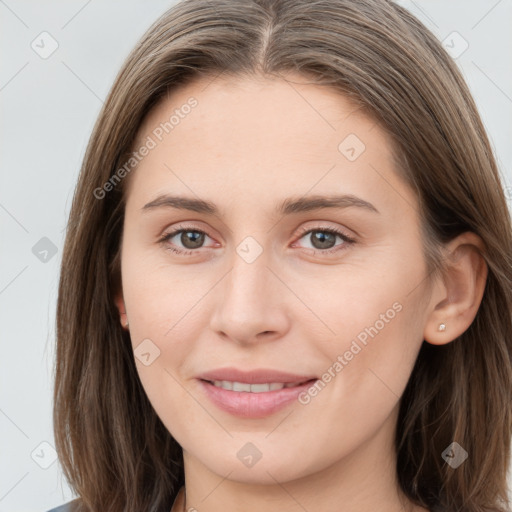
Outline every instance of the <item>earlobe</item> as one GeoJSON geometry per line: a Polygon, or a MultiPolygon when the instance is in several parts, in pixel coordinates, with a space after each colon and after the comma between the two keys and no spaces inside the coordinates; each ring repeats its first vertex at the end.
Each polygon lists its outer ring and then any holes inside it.
{"type": "Polygon", "coordinates": [[[424,340],[434,345],[442,345],[453,341],[467,330],[476,316],[484,293],[488,270],[483,254],[485,249],[482,239],[474,233],[467,232],[460,235],[447,245],[446,267],[443,273],[442,281],[434,285],[437,291],[431,304],[431,309],[424,331],[424,340]]]}

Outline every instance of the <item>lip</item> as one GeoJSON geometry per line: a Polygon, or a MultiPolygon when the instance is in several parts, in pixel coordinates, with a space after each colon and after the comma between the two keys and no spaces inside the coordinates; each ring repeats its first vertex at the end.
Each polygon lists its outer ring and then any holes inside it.
{"type": "Polygon", "coordinates": [[[257,369],[249,371],[243,371],[236,368],[221,368],[206,372],[197,376],[198,379],[210,381],[221,380],[241,382],[252,384],[273,383],[298,383],[313,379],[317,379],[315,375],[299,374],[294,374],[271,369],[257,369]]]}
{"type": "Polygon", "coordinates": [[[197,378],[203,392],[208,399],[220,409],[233,415],[244,418],[261,418],[271,415],[297,400],[299,395],[313,385],[317,378],[306,375],[298,375],[267,369],[262,369],[249,372],[245,372],[232,368],[225,368],[204,373],[197,378]],[[242,382],[256,384],[277,382],[282,383],[304,383],[293,387],[259,393],[240,392],[228,390],[214,386],[210,381],[222,380],[242,382]]]}

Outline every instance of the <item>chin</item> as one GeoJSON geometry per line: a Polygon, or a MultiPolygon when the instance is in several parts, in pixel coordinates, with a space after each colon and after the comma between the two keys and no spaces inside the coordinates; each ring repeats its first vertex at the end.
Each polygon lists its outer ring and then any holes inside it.
{"type": "MultiPolygon", "coordinates": [[[[297,455],[301,450],[296,447],[290,447],[288,457],[284,457],[277,449],[269,447],[270,456],[265,458],[265,448],[261,448],[261,458],[252,460],[248,458],[244,462],[245,453],[250,452],[252,448],[247,448],[245,451],[238,449],[230,456],[227,451],[223,451],[218,457],[211,458],[209,453],[209,459],[201,461],[209,470],[232,481],[244,484],[261,485],[276,485],[277,482],[282,483],[299,479],[307,476],[320,469],[315,462],[304,459],[297,461],[297,455]],[[238,452],[242,452],[239,457],[238,452]]],[[[247,443],[243,442],[240,446],[244,447],[247,443]]]]}

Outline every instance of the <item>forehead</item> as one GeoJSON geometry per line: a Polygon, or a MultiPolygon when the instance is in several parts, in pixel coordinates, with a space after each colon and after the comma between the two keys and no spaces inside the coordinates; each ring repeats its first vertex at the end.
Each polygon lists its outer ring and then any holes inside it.
{"type": "Polygon", "coordinates": [[[134,149],[151,139],[155,145],[140,162],[130,180],[135,192],[148,202],[157,193],[167,193],[169,187],[200,195],[215,187],[216,194],[245,190],[249,201],[257,201],[281,190],[289,192],[286,196],[320,191],[360,193],[369,189],[396,194],[397,179],[391,139],[374,120],[334,88],[309,83],[304,77],[288,75],[279,79],[236,77],[203,77],[172,90],[145,118],[139,130],[134,149]]]}
{"type": "MultiPolygon", "coordinates": [[[[305,138],[312,142],[312,136],[338,140],[345,129],[355,130],[360,138],[364,138],[366,132],[372,131],[376,124],[375,120],[365,113],[362,107],[357,105],[331,86],[310,83],[307,78],[290,73],[279,78],[265,78],[258,76],[201,77],[173,89],[150,111],[139,128],[137,142],[141,142],[145,135],[155,132],[158,139],[163,138],[164,145],[172,143],[184,126],[191,130],[207,132],[202,134],[205,144],[215,138],[231,139],[233,143],[242,141],[246,142],[252,137],[258,140],[275,141],[276,131],[280,135],[279,142],[288,141],[290,145],[305,138]],[[241,126],[245,127],[243,133],[236,129],[241,126]],[[196,104],[191,108],[190,103],[196,104]]],[[[384,131],[377,129],[372,136],[372,144],[380,143],[382,149],[390,143],[384,131]]]]}

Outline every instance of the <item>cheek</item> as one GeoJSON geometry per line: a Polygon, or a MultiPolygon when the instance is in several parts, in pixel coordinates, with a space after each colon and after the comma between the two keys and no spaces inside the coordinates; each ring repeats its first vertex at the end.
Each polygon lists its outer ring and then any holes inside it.
{"type": "Polygon", "coordinates": [[[172,265],[165,261],[165,250],[155,248],[145,254],[134,250],[123,259],[123,293],[130,322],[130,331],[134,340],[143,337],[153,337],[164,342],[172,338],[181,337],[180,331],[187,327],[187,331],[190,335],[190,319],[196,315],[201,298],[207,290],[215,285],[214,276],[209,276],[202,270],[194,269],[192,265],[181,267],[177,264],[172,265]]]}
{"type": "MultiPolygon", "coordinates": [[[[270,437],[260,436],[256,444],[268,455],[270,471],[277,476],[281,467],[293,467],[296,472],[304,474],[328,465],[373,436],[390,416],[404,390],[421,343],[415,319],[418,315],[420,290],[410,293],[415,283],[421,283],[422,269],[413,262],[405,262],[390,250],[372,264],[368,261],[336,267],[320,266],[294,272],[283,265],[280,276],[299,297],[289,292],[278,305],[290,318],[289,340],[295,335],[304,342],[297,349],[298,358],[311,357],[324,385],[308,397],[307,403],[295,403],[296,411],[270,437]],[[308,446],[301,461],[297,463],[297,446],[308,446]]],[[[157,346],[159,355],[148,365],[136,358],[137,371],[147,395],[156,412],[169,431],[188,452],[193,453],[223,475],[231,465],[245,436],[228,437],[215,419],[218,415],[215,409],[192,398],[197,395],[189,377],[193,374],[191,364],[202,364],[202,368],[208,367],[215,358],[213,341],[217,333],[207,332],[211,316],[223,303],[222,288],[214,289],[224,272],[198,270],[192,265],[180,267],[151,261],[147,258],[129,257],[123,263],[123,290],[130,320],[130,333],[134,350],[149,339],[157,346]]],[[[228,419],[225,426],[232,426],[228,419]]]]}
{"type": "MultiPolygon", "coordinates": [[[[317,297],[310,295],[307,300],[322,306],[317,309],[318,315],[325,319],[332,333],[316,340],[316,349],[321,351],[323,364],[320,390],[312,390],[312,396],[305,396],[303,400],[322,408],[323,399],[316,398],[316,393],[333,402],[330,409],[334,423],[348,411],[360,416],[359,420],[364,423],[371,417],[379,416],[378,411],[385,417],[401,396],[409,378],[422,342],[421,286],[414,290],[414,283],[422,283],[422,267],[414,262],[405,262],[399,258],[389,257],[380,261],[381,265],[365,267],[365,272],[350,272],[344,275],[333,276],[323,288],[324,295],[322,302],[317,290],[317,297]],[[343,404],[343,411],[334,404],[343,404]]],[[[323,414],[320,408],[312,414],[323,414]]]]}
{"type": "MultiPolygon", "coordinates": [[[[367,315],[368,321],[363,323],[365,327],[361,330],[352,323],[353,331],[359,329],[358,335],[364,332],[365,336],[340,336],[328,347],[326,343],[323,347],[324,360],[328,361],[325,365],[319,382],[300,398],[301,409],[295,419],[299,420],[296,427],[298,433],[301,428],[300,419],[305,418],[316,418],[313,423],[319,434],[312,439],[308,438],[308,450],[312,453],[328,453],[334,460],[349,453],[352,448],[370,440],[383,426],[397,411],[399,402],[410,376],[421,340],[414,340],[409,336],[407,315],[412,313],[405,303],[400,311],[393,310],[396,314],[383,325],[375,321],[374,314],[367,315]],[[335,443],[338,450],[331,450],[335,443]],[[329,439],[329,446],[324,442],[329,439]]],[[[387,309],[373,303],[377,312],[385,313],[387,309]]],[[[389,305],[384,301],[383,306],[389,305]]]]}
{"type": "MultiPolygon", "coordinates": [[[[409,317],[416,315],[410,283],[421,282],[421,270],[416,264],[404,262],[399,254],[383,250],[373,262],[365,261],[336,266],[308,265],[308,271],[282,267],[280,276],[293,290],[280,306],[289,315],[292,330],[302,331],[302,337],[318,354],[322,353],[324,363],[333,363],[342,355],[350,366],[390,363],[394,361],[409,360],[417,343],[407,341],[414,332],[409,317]]],[[[157,258],[133,251],[123,261],[123,290],[130,322],[130,331],[134,348],[145,339],[153,340],[162,351],[173,354],[173,358],[165,362],[171,367],[184,362],[188,351],[194,349],[194,343],[208,327],[208,321],[215,310],[222,307],[222,292],[214,291],[220,277],[212,266],[209,272],[204,265],[170,265],[160,253],[157,258]]]]}
{"type": "Polygon", "coordinates": [[[130,321],[130,335],[137,371],[144,390],[155,411],[171,434],[177,439],[186,439],[188,421],[184,423],[178,418],[183,417],[183,410],[190,406],[190,396],[185,390],[182,371],[186,366],[194,347],[193,340],[197,340],[202,329],[196,315],[200,309],[196,307],[198,301],[194,292],[187,292],[187,288],[175,271],[171,276],[169,270],[149,266],[143,270],[140,264],[137,271],[123,277],[123,291],[130,321]]]}
{"type": "MultiPolygon", "coordinates": [[[[383,251],[374,262],[366,261],[330,270],[318,279],[302,278],[301,297],[315,315],[318,323],[325,326],[323,339],[320,335],[316,340],[329,355],[331,360],[351,349],[356,342],[364,349],[372,344],[380,357],[379,350],[402,346],[414,331],[414,325],[418,326],[421,322],[414,323],[414,318],[420,318],[418,295],[420,291],[413,293],[414,283],[421,283],[423,276],[421,266],[413,262],[406,262],[390,251],[387,255],[383,251]]],[[[359,354],[357,360],[365,360],[366,349],[358,352],[357,345],[351,352],[359,354]]],[[[348,353],[347,358],[353,357],[348,353]]]]}

